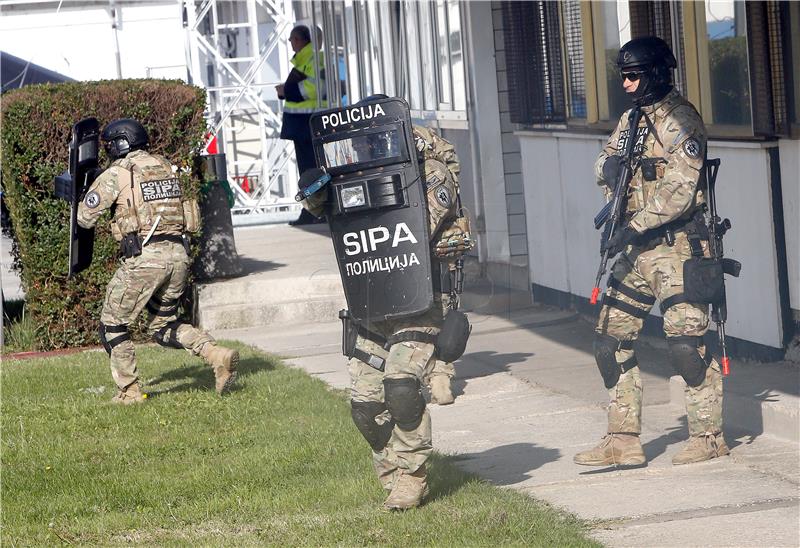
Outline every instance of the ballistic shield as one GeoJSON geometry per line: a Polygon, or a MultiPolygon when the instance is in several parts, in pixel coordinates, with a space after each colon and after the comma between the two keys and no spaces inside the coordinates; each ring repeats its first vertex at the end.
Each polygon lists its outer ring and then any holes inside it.
{"type": "Polygon", "coordinates": [[[386,98],[362,102],[354,106],[315,113],[310,120],[316,163],[331,176],[325,212],[330,226],[334,247],[350,313],[355,321],[362,324],[411,316],[424,312],[433,305],[433,292],[426,198],[414,142],[408,104],[400,98],[386,98]]]}
{"type": "Polygon", "coordinates": [[[70,204],[70,237],[68,278],[89,267],[92,261],[94,234],[94,228],[84,229],[77,224],[77,209],[86,192],[98,174],[99,148],[99,122],[91,116],[73,125],[69,147],[69,170],[56,177],[54,184],[54,192],[56,196],[65,200],[70,204]]]}

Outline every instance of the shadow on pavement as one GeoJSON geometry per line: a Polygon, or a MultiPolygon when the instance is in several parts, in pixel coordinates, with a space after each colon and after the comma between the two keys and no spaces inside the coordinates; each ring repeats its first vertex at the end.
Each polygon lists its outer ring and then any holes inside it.
{"type": "Polygon", "coordinates": [[[470,472],[475,473],[497,485],[514,485],[527,480],[531,477],[530,473],[547,463],[557,461],[563,456],[559,449],[545,447],[532,443],[513,443],[492,448],[479,453],[466,453],[451,457],[453,461],[459,463],[470,472]]]}
{"type": "Polygon", "coordinates": [[[250,274],[273,271],[286,266],[285,264],[266,260],[262,260],[240,255],[239,257],[239,261],[242,268],[242,273],[238,277],[245,276],[250,274]]]}
{"type": "Polygon", "coordinates": [[[510,365],[523,362],[528,358],[534,356],[534,353],[524,352],[500,353],[493,351],[481,351],[466,354],[460,358],[456,366],[457,373],[451,382],[451,389],[454,396],[463,395],[467,380],[490,375],[497,372],[508,371],[510,365]]]}

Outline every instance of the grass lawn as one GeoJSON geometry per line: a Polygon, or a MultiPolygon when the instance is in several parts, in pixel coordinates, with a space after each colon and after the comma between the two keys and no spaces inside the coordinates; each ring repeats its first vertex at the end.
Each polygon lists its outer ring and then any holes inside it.
{"type": "Polygon", "coordinates": [[[459,470],[444,456],[433,457],[429,473],[431,496],[424,507],[403,513],[389,513],[379,509],[385,496],[372,471],[368,447],[351,422],[346,395],[329,389],[324,383],[248,347],[241,346],[240,387],[222,399],[214,394],[212,370],[184,351],[139,346],[138,359],[149,400],[144,405],[123,407],[108,402],[114,393],[106,353],[93,351],[53,358],[2,362],[2,527],[0,541],[4,546],[76,544],[107,545],[134,543],[142,545],[371,545],[400,546],[437,545],[504,545],[587,546],[596,544],[586,539],[582,522],[511,490],[496,488],[459,470]]]}

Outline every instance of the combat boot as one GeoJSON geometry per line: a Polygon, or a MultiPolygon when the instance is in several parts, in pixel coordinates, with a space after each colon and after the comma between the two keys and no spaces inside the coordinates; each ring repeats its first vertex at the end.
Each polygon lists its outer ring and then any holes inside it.
{"type": "Polygon", "coordinates": [[[143,403],[148,396],[141,391],[141,388],[138,382],[135,382],[124,389],[118,389],[117,394],[111,399],[112,403],[126,405],[143,403]]]}
{"type": "Polygon", "coordinates": [[[451,390],[450,383],[450,378],[446,375],[436,375],[431,377],[430,381],[431,401],[432,404],[447,405],[454,403],[454,397],[451,390]]]}
{"type": "Polygon", "coordinates": [[[606,435],[596,447],[576,454],[573,459],[576,464],[592,466],[625,465],[639,465],[644,464],[646,460],[638,434],[611,433],[606,435]]]}
{"type": "Polygon", "coordinates": [[[236,378],[236,371],[239,361],[239,355],[238,351],[219,346],[213,343],[208,343],[203,346],[200,354],[213,368],[215,376],[215,384],[216,392],[221,395],[228,391],[232,386],[236,378]]]}
{"type": "Polygon", "coordinates": [[[673,456],[672,461],[673,465],[679,465],[700,462],[712,459],[718,457],[728,455],[730,451],[726,444],[722,432],[715,435],[711,434],[696,436],[692,436],[679,453],[673,456]]]}
{"type": "Polygon", "coordinates": [[[422,465],[418,470],[413,473],[402,472],[398,475],[391,492],[384,503],[384,508],[391,510],[405,510],[420,506],[423,500],[428,494],[428,489],[425,465],[422,465]]]}

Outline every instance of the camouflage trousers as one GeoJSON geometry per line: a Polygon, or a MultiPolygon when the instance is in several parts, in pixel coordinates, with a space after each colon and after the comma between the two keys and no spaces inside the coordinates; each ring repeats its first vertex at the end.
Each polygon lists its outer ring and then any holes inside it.
{"type": "MultiPolygon", "coordinates": [[[[141,255],[123,260],[108,285],[100,320],[106,326],[127,326],[133,323],[147,306],[147,328],[150,335],[177,320],[177,301],[184,291],[191,263],[181,244],[166,241],[151,244],[144,247],[141,255]]],[[[136,362],[134,345],[129,339],[113,347],[110,354],[112,377],[119,388],[123,389],[137,381],[139,377],[136,362]]],[[[175,339],[178,344],[195,355],[199,355],[204,345],[215,340],[210,335],[182,322],[177,326],[175,339]]]]}
{"type": "MultiPolygon", "coordinates": [[[[387,351],[379,344],[359,336],[355,345],[361,350],[385,359],[384,371],[380,371],[355,358],[351,358],[348,365],[351,382],[351,399],[355,402],[385,402],[383,380],[390,379],[415,378],[422,384],[427,383],[433,374],[448,374],[453,365],[435,359],[435,348],[434,344],[411,341],[396,343],[387,351]]],[[[373,464],[384,488],[391,489],[398,471],[413,473],[426,462],[432,451],[431,415],[426,407],[417,428],[405,430],[396,425],[392,428],[391,436],[384,448],[377,452],[373,450],[373,464]]],[[[384,322],[378,326],[380,334],[386,337],[392,334],[410,330],[436,335],[442,319],[441,308],[435,308],[421,316],[396,322],[384,322]]],[[[385,424],[393,419],[388,410],[374,418],[377,424],[385,424]]]]}
{"type": "MultiPolygon", "coordinates": [[[[655,297],[659,302],[683,292],[683,263],[691,257],[691,249],[685,233],[677,232],[674,247],[662,244],[650,249],[631,246],[614,264],[611,275],[617,282],[643,296],[655,297]]],[[[690,435],[715,434],[722,432],[722,378],[720,366],[713,358],[702,383],[697,387],[686,386],[685,401],[690,435]]],[[[609,390],[608,432],[641,433],[642,388],[638,366],[621,374],[617,384],[609,390]]],[[[689,303],[678,303],[667,309],[663,314],[665,336],[669,337],[686,336],[702,336],[708,329],[708,306],[689,303]]],[[[596,329],[597,333],[610,335],[621,341],[635,340],[639,336],[644,320],[628,312],[603,304],[596,329]]],[[[646,314],[652,306],[636,300],[616,289],[609,287],[605,294],[646,314]]],[[[618,349],[615,356],[617,363],[621,364],[634,357],[633,349],[618,349]]],[[[707,349],[702,344],[697,350],[704,358],[707,349]]],[[[707,242],[702,243],[707,254],[707,242]]]]}

